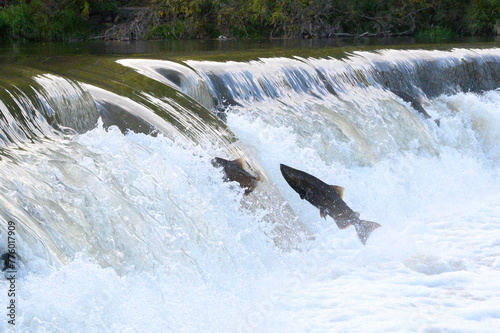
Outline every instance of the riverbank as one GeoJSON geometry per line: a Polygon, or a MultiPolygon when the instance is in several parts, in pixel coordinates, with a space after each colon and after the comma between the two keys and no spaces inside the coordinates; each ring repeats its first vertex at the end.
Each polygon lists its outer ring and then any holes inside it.
{"type": "Polygon", "coordinates": [[[0,8],[0,40],[5,41],[66,41],[95,39],[120,40],[189,39],[235,38],[240,39],[281,38],[338,38],[408,36],[424,38],[450,38],[468,36],[491,36],[500,35],[500,0],[437,1],[425,0],[410,0],[403,4],[390,0],[380,0],[376,2],[366,0],[334,1],[319,0],[283,1],[258,0],[251,3],[235,0],[151,0],[144,2],[119,0],[106,2],[95,0],[77,0],[69,2],[33,1],[4,1],[0,8]]]}

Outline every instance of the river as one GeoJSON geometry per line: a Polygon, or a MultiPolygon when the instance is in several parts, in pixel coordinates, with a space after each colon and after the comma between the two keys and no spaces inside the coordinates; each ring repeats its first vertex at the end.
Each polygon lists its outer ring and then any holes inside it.
{"type": "Polygon", "coordinates": [[[330,41],[284,41],[266,42],[183,42],[42,44],[1,48],[0,81],[0,251],[5,253],[13,242],[16,253],[15,296],[9,296],[8,270],[0,283],[0,302],[4,308],[15,300],[15,327],[4,310],[0,331],[39,332],[494,332],[500,325],[500,89],[500,49],[496,42],[431,45],[397,43],[382,45],[373,42],[351,45],[330,41]],[[330,217],[322,219],[318,209],[299,197],[281,176],[280,163],[305,171],[330,184],[345,187],[344,201],[364,219],[381,223],[363,246],[352,227],[341,231],[330,217]],[[234,182],[223,182],[223,171],[211,165],[212,158],[245,159],[247,170],[262,179],[249,196],[234,182]]]}

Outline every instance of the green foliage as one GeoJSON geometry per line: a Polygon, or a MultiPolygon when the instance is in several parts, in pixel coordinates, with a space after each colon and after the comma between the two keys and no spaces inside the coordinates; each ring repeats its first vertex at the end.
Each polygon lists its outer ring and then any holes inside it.
{"type": "Polygon", "coordinates": [[[34,10],[24,2],[22,2],[15,6],[10,6],[0,12],[0,19],[2,27],[3,36],[11,38],[15,40],[31,39],[35,39],[39,34],[34,25],[35,19],[34,10]]]}
{"type": "Polygon", "coordinates": [[[96,26],[95,21],[96,19],[95,14],[103,14],[118,8],[119,2],[115,1],[95,0],[41,0],[25,1],[20,0],[16,1],[11,1],[4,7],[0,9],[0,38],[21,41],[58,41],[84,38],[91,35],[96,31],[91,28],[96,26]]]}
{"type": "Polygon", "coordinates": [[[470,33],[476,35],[485,35],[500,34],[499,28],[500,24],[500,0],[473,0],[470,6],[469,6],[467,15],[470,19],[467,23],[467,28],[470,33]]]}
{"type": "Polygon", "coordinates": [[[500,0],[409,0],[402,2],[398,0],[252,0],[248,1],[234,0],[152,0],[153,8],[158,15],[159,22],[172,32],[167,35],[176,38],[198,38],[215,37],[219,33],[227,36],[244,37],[326,37],[346,34],[375,36],[394,35],[417,35],[428,38],[446,38],[467,34],[495,34],[500,28],[500,0]]]}
{"type": "Polygon", "coordinates": [[[426,38],[447,38],[463,35],[491,35],[500,34],[500,0],[407,0],[402,2],[398,0],[145,0],[29,0],[6,0],[0,8],[0,38],[15,40],[65,40],[102,34],[104,30],[120,21],[119,8],[126,6],[148,6],[151,16],[146,37],[152,39],[215,38],[220,35],[239,38],[289,37],[327,37],[348,35],[363,36],[414,35],[426,38]]]}
{"type": "Polygon", "coordinates": [[[432,40],[447,39],[449,39],[455,37],[456,35],[450,28],[437,26],[438,27],[432,27],[423,31],[421,31],[416,35],[420,38],[432,40]]]}
{"type": "Polygon", "coordinates": [[[253,31],[253,27],[261,30],[263,21],[262,16],[266,10],[262,6],[267,1],[259,0],[254,0],[249,2],[245,0],[152,0],[151,5],[155,13],[159,28],[154,26],[150,33],[151,36],[162,35],[175,38],[215,38],[221,35],[230,36],[234,35],[241,36],[247,36],[253,31]]]}

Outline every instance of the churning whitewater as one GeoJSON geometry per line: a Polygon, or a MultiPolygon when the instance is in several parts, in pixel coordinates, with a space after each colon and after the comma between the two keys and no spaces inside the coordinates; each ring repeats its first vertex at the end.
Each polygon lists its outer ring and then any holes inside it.
{"type": "Polygon", "coordinates": [[[1,304],[6,308],[13,298],[16,305],[15,328],[6,315],[0,324],[0,331],[41,332],[493,332],[500,326],[500,146],[500,48],[438,50],[385,50],[347,54],[340,58],[269,58],[246,62],[174,61],[143,59],[116,59],[92,70],[108,76],[109,86],[81,78],[76,71],[39,70],[31,77],[18,67],[10,70],[23,78],[15,85],[2,80],[0,145],[0,226],[2,254],[8,250],[9,220],[15,225],[16,270],[15,298],[9,297],[9,279],[0,281],[1,304]],[[332,217],[321,218],[318,209],[298,196],[281,174],[280,163],[308,173],[331,185],[344,187],[343,200],[366,220],[379,223],[363,246],[353,226],[340,231],[332,217]],[[214,157],[230,160],[244,158],[246,170],[260,179],[250,193],[225,177],[222,167],[212,164],[214,157]],[[119,72],[129,80],[120,85],[119,72]]]}

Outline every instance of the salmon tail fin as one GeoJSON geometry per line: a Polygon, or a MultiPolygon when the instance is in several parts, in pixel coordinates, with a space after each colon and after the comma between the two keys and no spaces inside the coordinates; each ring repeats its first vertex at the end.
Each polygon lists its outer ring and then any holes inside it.
{"type": "Polygon", "coordinates": [[[370,235],[376,228],[381,227],[381,225],[377,223],[363,220],[359,220],[359,223],[355,223],[354,225],[357,232],[359,238],[363,244],[364,245],[366,245],[367,240],[370,235]]]}

